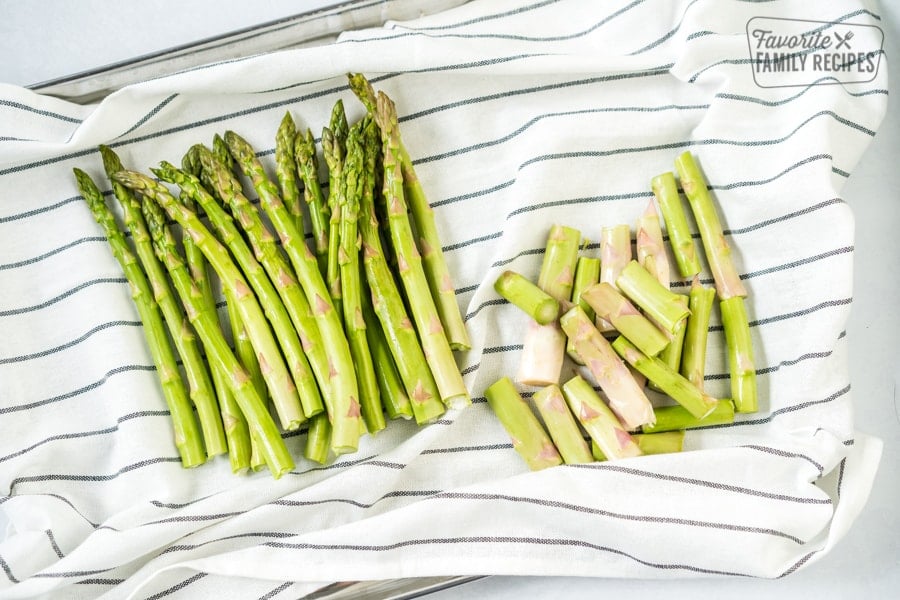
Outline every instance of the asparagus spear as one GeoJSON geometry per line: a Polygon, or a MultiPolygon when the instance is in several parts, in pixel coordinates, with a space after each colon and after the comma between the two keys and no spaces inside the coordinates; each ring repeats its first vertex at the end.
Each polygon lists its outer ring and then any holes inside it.
{"type": "Polygon", "coordinates": [[[574,306],[561,317],[560,321],[563,329],[570,338],[574,340],[576,350],[607,396],[610,407],[627,429],[633,430],[643,425],[654,421],[653,409],[649,400],[635,380],[628,368],[580,307],[574,306]]]}
{"type": "Polygon", "coordinates": [[[281,196],[289,213],[295,218],[296,226],[299,231],[304,231],[303,218],[299,190],[297,182],[297,168],[294,153],[294,143],[296,136],[296,126],[290,113],[286,112],[280,124],[276,134],[275,160],[276,166],[276,175],[281,191],[281,196]]]}
{"type": "Polygon", "coordinates": [[[339,315],[343,309],[339,259],[340,240],[339,235],[344,189],[343,166],[345,158],[345,143],[348,127],[342,101],[338,99],[333,108],[329,127],[323,128],[322,143],[324,156],[329,172],[329,194],[327,199],[330,215],[329,224],[326,278],[333,303],[339,315]]]}
{"type": "MultiPolygon", "coordinates": [[[[601,267],[599,281],[616,287],[618,276],[631,259],[632,255],[631,250],[630,229],[628,225],[621,224],[614,226],[601,228],[600,251],[601,267]]],[[[601,332],[610,332],[615,330],[615,326],[598,314],[599,319],[597,325],[601,332]]]]}
{"type": "Polygon", "coordinates": [[[421,424],[434,420],[445,412],[437,385],[427,362],[412,322],[408,316],[402,297],[384,255],[375,210],[374,193],[377,140],[367,139],[368,149],[366,153],[366,180],[361,203],[361,217],[358,222],[363,246],[363,264],[371,294],[372,307],[379,321],[402,381],[417,423],[421,424]]]}
{"type": "Polygon", "coordinates": [[[707,415],[700,420],[682,406],[678,405],[655,408],[656,420],[655,424],[649,424],[642,427],[644,433],[666,432],[706,426],[733,423],[735,410],[733,402],[729,399],[722,399],[717,402],[715,408],[707,415]]]}
{"type": "MultiPolygon", "coordinates": [[[[252,252],[231,219],[195,177],[177,169],[165,161],[153,173],[163,180],[177,185],[203,207],[212,224],[231,251],[260,300],[284,355],[284,360],[296,387],[292,402],[270,390],[275,407],[284,428],[288,430],[297,429],[306,418],[322,411],[322,401],[301,342],[283,298],[294,299],[302,295],[288,265],[278,261],[281,257],[271,233],[264,226],[249,201],[244,197],[236,180],[206,148],[197,145],[197,152],[203,167],[203,173],[213,186],[218,196],[230,204],[254,248],[252,252]],[[295,401],[299,392],[299,402],[295,401]]],[[[255,351],[261,351],[254,337],[247,323],[255,351]]],[[[260,367],[265,377],[264,361],[260,359],[260,367]]]]}
{"type": "Polygon", "coordinates": [[[514,448],[526,462],[531,470],[539,470],[561,464],[562,459],[543,427],[507,377],[503,377],[485,390],[485,395],[489,405],[509,435],[514,448]]]}
{"type": "Polygon", "coordinates": [[[691,235],[690,229],[682,205],[674,175],[670,171],[652,178],[651,183],[651,188],[659,204],[679,271],[683,277],[690,277],[700,273],[701,267],[691,235]]]}
{"type": "MultiPolygon", "coordinates": [[[[418,177],[409,154],[402,140],[398,129],[394,127],[396,134],[403,180],[403,189],[419,237],[418,241],[426,277],[446,336],[453,350],[467,350],[471,348],[471,342],[456,298],[455,289],[443,252],[439,234],[433,211],[418,177]]],[[[378,102],[374,90],[362,74],[349,75],[350,87],[371,114],[376,118],[376,122],[382,130],[386,127],[376,106],[378,102]]]]}
{"type": "Polygon", "coordinates": [[[744,299],[739,296],[735,296],[720,302],[722,320],[728,352],[728,357],[731,385],[731,391],[736,411],[742,413],[752,413],[758,410],[756,378],[752,344],[744,299]]]}
{"type": "Polygon", "coordinates": [[[648,204],[643,214],[638,218],[636,237],[636,248],[637,260],[649,273],[655,277],[664,288],[669,289],[671,279],[668,259],[666,255],[660,224],[660,220],[652,199],[648,204]]]}
{"type": "Polygon", "coordinates": [[[687,320],[681,363],[679,372],[698,388],[703,390],[709,321],[716,293],[714,289],[704,287],[699,283],[699,279],[695,276],[693,280],[689,296],[689,308],[691,313],[687,320]]]}
{"type": "Polygon", "coordinates": [[[540,325],[546,325],[556,320],[559,314],[560,306],[559,302],[520,274],[513,271],[507,270],[498,277],[494,284],[495,291],[514,305],[521,309],[540,325]]]}
{"type": "Polygon", "coordinates": [[[581,377],[577,375],[563,384],[562,389],[569,406],[590,436],[608,459],[618,459],[642,455],[641,450],[616,416],[593,389],[590,384],[581,377]]]}
{"type": "Polygon", "coordinates": [[[299,173],[304,184],[304,199],[307,204],[316,255],[320,269],[323,275],[327,275],[328,237],[328,223],[329,217],[328,208],[323,196],[319,180],[319,165],[313,133],[307,128],[305,136],[299,131],[295,138],[294,153],[299,173]]]}
{"type": "Polygon", "coordinates": [[[310,419],[304,455],[307,459],[314,461],[320,464],[325,464],[328,458],[329,448],[331,441],[331,425],[327,413],[321,413],[310,419]]]}
{"type": "Polygon", "coordinates": [[[194,467],[206,462],[206,453],[201,435],[167,335],[166,328],[146,275],[128,245],[96,185],[87,173],[76,168],[74,174],[81,194],[87,202],[94,218],[104,231],[114,256],[121,266],[129,283],[132,297],[141,320],[149,351],[157,370],[163,394],[171,415],[175,444],[184,467],[194,467]]]}
{"type": "MultiPolygon", "coordinates": [[[[363,316],[366,326],[366,334],[374,365],[381,398],[388,418],[393,419],[401,418],[410,420],[414,415],[413,408],[403,384],[402,379],[393,358],[391,351],[372,304],[370,291],[363,281],[364,288],[361,294],[363,316]]],[[[439,408],[443,411],[443,405],[435,398],[439,408]]]]}
{"type": "MultiPolygon", "coordinates": [[[[195,225],[203,225],[185,207],[178,207],[162,186],[145,177],[146,181],[155,184],[159,189],[140,188],[148,192],[142,206],[157,255],[166,267],[190,319],[216,368],[227,374],[233,396],[247,420],[251,436],[275,479],[294,468],[294,461],[262,399],[256,392],[247,374],[228,347],[222,334],[216,313],[203,304],[202,294],[191,278],[176,245],[175,240],[165,223],[165,215],[155,199],[159,199],[171,209],[170,216],[177,215],[187,217],[185,224],[196,219],[195,225]]],[[[214,267],[227,265],[227,251],[204,230],[191,227],[187,229],[214,267]],[[212,256],[226,254],[222,262],[212,256]]],[[[231,294],[235,296],[240,307],[248,304],[245,299],[253,297],[237,272],[237,277],[223,278],[223,283],[231,294]],[[245,295],[239,296],[242,289],[245,295]]],[[[121,182],[134,181],[133,172],[121,171],[114,176],[121,182]]],[[[253,323],[248,314],[255,313],[256,319],[263,319],[262,311],[241,312],[248,324],[253,323]]],[[[237,270],[231,262],[230,268],[222,271],[237,270]]]]}
{"type": "Polygon", "coordinates": [[[253,184],[260,198],[261,204],[280,238],[306,297],[319,331],[328,361],[332,433],[332,451],[336,454],[348,453],[357,450],[360,431],[360,410],[358,385],[347,339],[343,330],[341,319],[332,302],[314,256],[305,243],[302,232],[297,230],[294,221],[281,202],[274,185],[266,176],[261,164],[249,144],[234,132],[227,132],[226,138],[229,148],[253,184]]]}
{"type": "MultiPolygon", "coordinates": [[[[684,435],[684,431],[667,431],[669,432],[649,434],[645,433],[632,434],[632,437],[644,455],[664,454],[681,452],[683,447],[684,435]]],[[[603,461],[607,460],[605,455],[597,443],[592,441],[592,445],[591,449],[593,457],[598,461],[603,461]]]]}
{"type": "Polygon", "coordinates": [[[737,296],[746,297],[747,292],[731,259],[731,250],[726,240],[717,214],[707,187],[706,181],[695,162],[690,152],[684,152],[676,158],[675,163],[683,189],[695,218],[719,298],[723,300],[737,296]]]}
{"type": "Polygon", "coordinates": [[[623,269],[616,281],[617,287],[663,329],[673,335],[678,327],[689,314],[689,310],[682,296],[677,295],[661,285],[656,278],[645,269],[636,261],[630,261],[623,269]]]}
{"type": "MultiPolygon", "coordinates": [[[[548,385],[558,382],[566,349],[566,339],[557,321],[541,326],[535,322],[529,323],[521,356],[517,380],[523,383],[533,385],[548,385]]],[[[538,281],[538,286],[561,304],[567,303],[571,296],[581,236],[577,229],[553,224],[549,233],[538,281]]]]}
{"type": "Polygon", "coordinates": [[[360,274],[358,220],[361,196],[367,179],[364,172],[365,152],[362,127],[366,127],[371,137],[375,132],[373,121],[359,123],[350,130],[346,144],[346,159],[344,163],[344,190],[341,208],[339,261],[343,304],[344,324],[358,380],[362,417],[370,433],[374,434],[386,427],[380,395],[380,391],[374,370],[373,361],[366,334],[366,324],[363,317],[361,300],[362,288],[360,274]]]}
{"type": "Polygon", "coordinates": [[[582,292],[581,298],[593,307],[598,317],[609,323],[618,331],[638,346],[646,355],[655,356],[665,348],[669,342],[665,335],[610,284],[603,282],[592,286],[582,292]]]}
{"type": "MultiPolygon", "coordinates": [[[[291,416],[287,423],[288,427],[296,427],[303,418],[294,384],[265,316],[243,273],[236,266],[225,248],[209,231],[196,214],[178,203],[163,185],[140,173],[129,171],[120,171],[113,177],[120,183],[156,202],[192,237],[218,275],[225,290],[233,297],[256,350],[262,371],[275,405],[282,415],[291,416]]],[[[258,278],[263,274],[248,272],[248,278],[258,278]]]]}
{"type": "MultiPolygon", "coordinates": [[[[572,292],[571,302],[580,306],[585,312],[589,319],[594,320],[595,316],[595,312],[586,301],[581,298],[582,293],[589,287],[599,282],[599,278],[601,263],[599,258],[580,256],[577,262],[573,287],[572,292]]],[[[568,338],[566,350],[569,356],[578,364],[584,363],[574,350],[574,344],[572,340],[568,338]]]]}
{"type": "Polygon", "coordinates": [[[383,94],[379,94],[377,106],[382,125],[382,139],[384,146],[384,200],[386,204],[392,244],[397,257],[399,274],[405,290],[428,364],[431,369],[440,393],[441,400],[449,407],[462,407],[471,401],[457,365],[430,292],[407,214],[400,164],[398,159],[399,145],[396,112],[392,101],[383,94]]]}
{"type": "MultiPolygon", "coordinates": [[[[113,192],[123,209],[126,227],[130,230],[137,254],[147,276],[156,301],[160,308],[177,352],[181,356],[188,385],[189,395],[196,408],[208,457],[212,457],[227,452],[227,446],[220,414],[210,376],[203,358],[195,335],[184,315],[180,304],[173,295],[165,273],[153,250],[148,231],[141,212],[140,204],[131,192],[119,183],[112,181],[113,192]]],[[[120,159],[109,147],[100,145],[100,150],[107,176],[111,178],[113,174],[124,169],[120,159]]]]}
{"type": "Polygon", "coordinates": [[[594,462],[589,446],[583,437],[580,429],[559,387],[554,384],[543,388],[533,395],[533,402],[541,416],[554,444],[557,448],[565,463],[569,464],[594,462]]]}
{"type": "Polygon", "coordinates": [[[612,344],[613,349],[629,363],[672,398],[700,420],[714,410],[717,404],[717,400],[698,389],[680,374],[670,368],[658,358],[646,356],[625,338],[620,336],[612,344]]]}

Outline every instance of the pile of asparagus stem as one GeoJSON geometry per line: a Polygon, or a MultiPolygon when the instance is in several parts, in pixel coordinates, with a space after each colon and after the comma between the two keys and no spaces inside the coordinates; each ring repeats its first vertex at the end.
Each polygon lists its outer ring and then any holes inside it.
{"type": "Polygon", "coordinates": [[[753,413],[758,409],[753,351],[745,303],[747,292],[735,268],[708,186],[692,155],[686,151],[675,159],[676,174],[668,172],[651,179],[651,187],[662,214],[679,275],[692,281],[688,296],[671,292],[671,270],[659,217],[653,199],[638,220],[632,253],[631,226],[624,224],[601,228],[599,258],[584,255],[581,231],[562,225],[551,226],[537,284],[512,270],[502,273],[495,282],[496,291],[531,317],[524,343],[517,380],[521,384],[540,388],[531,396],[533,410],[507,376],[487,388],[486,399],[512,439],[513,446],[533,470],[565,463],[579,463],[681,451],[685,429],[733,422],[735,413],[753,413]],[[703,391],[709,323],[718,296],[729,367],[731,399],[716,399],[703,391]],[[678,188],[679,182],[698,228],[715,289],[701,285],[698,276],[702,269],[678,188]],[[567,356],[576,365],[573,376],[562,377],[567,356]],[[646,387],[660,393],[663,401],[650,402],[646,387]]]}
{"type": "Polygon", "coordinates": [[[298,131],[289,111],[275,134],[275,179],[270,178],[250,143],[232,130],[187,150],[179,167],[165,161],[151,171],[155,177],[126,168],[111,148],[100,146],[104,169],[121,208],[130,243],[94,180],[82,169],[74,169],[77,184],[126,275],[171,416],[175,445],[186,468],[227,453],[234,473],[267,468],[276,479],[296,466],[282,433],[308,427],[303,456],[319,463],[358,449],[360,436],[384,430],[387,419],[414,419],[419,424],[431,423],[449,408],[462,408],[471,401],[452,351],[470,349],[470,341],[456,299],[432,211],[400,136],[394,102],[357,73],[348,82],[366,110],[366,116],[351,125],[339,99],[320,139],[328,176],[328,194],[320,183],[321,164],[312,131],[298,131]],[[220,318],[215,290],[222,291],[228,318],[220,318]],[[251,202],[239,176],[251,183],[260,207],[251,202]]]}

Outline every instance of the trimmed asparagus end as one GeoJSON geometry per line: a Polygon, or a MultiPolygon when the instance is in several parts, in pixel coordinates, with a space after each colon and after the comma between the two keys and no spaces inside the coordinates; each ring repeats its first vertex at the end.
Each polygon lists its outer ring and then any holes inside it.
{"type": "Polygon", "coordinates": [[[612,324],[615,330],[625,336],[641,349],[647,356],[654,356],[660,353],[669,343],[669,339],[632,304],[609,283],[602,282],[593,286],[582,292],[581,298],[593,308],[598,316],[612,324]]]}
{"type": "Polygon", "coordinates": [[[594,461],[588,446],[584,439],[578,425],[567,404],[560,388],[554,384],[541,389],[533,395],[533,402],[541,416],[552,439],[566,464],[585,463],[594,461]]]}
{"type": "Polygon", "coordinates": [[[519,394],[508,377],[503,377],[485,390],[485,395],[489,405],[511,438],[513,447],[534,471],[562,464],[562,458],[535,415],[519,394]]]}
{"type": "Polygon", "coordinates": [[[744,299],[737,296],[721,301],[720,306],[728,353],[728,358],[731,381],[731,389],[736,411],[742,413],[752,413],[758,410],[756,378],[752,343],[744,299]]]}
{"type": "Polygon", "coordinates": [[[716,292],[713,288],[706,288],[699,283],[699,279],[695,276],[693,280],[689,297],[689,308],[691,313],[687,320],[681,363],[679,371],[684,376],[699,389],[703,390],[709,323],[716,292]]]}
{"type": "Polygon", "coordinates": [[[643,426],[641,431],[648,433],[666,432],[715,425],[730,424],[734,422],[734,416],[735,412],[734,405],[730,399],[718,400],[712,411],[703,418],[697,418],[681,405],[661,407],[655,409],[656,423],[643,426]]]}
{"type": "Polygon", "coordinates": [[[683,206],[679,195],[676,181],[673,173],[667,172],[652,178],[651,187],[660,207],[680,274],[684,277],[691,277],[701,272],[701,265],[694,244],[683,206]]]}
{"type": "Polygon", "coordinates": [[[540,325],[546,325],[558,318],[560,306],[559,302],[518,273],[509,270],[502,273],[495,282],[494,287],[497,293],[522,310],[540,325]]]}
{"type": "Polygon", "coordinates": [[[563,384],[563,393],[572,411],[593,440],[608,458],[612,460],[642,455],[642,452],[628,432],[609,407],[583,378],[577,375],[563,384]]]}
{"type": "Polygon", "coordinates": [[[617,287],[631,300],[665,330],[674,335],[678,328],[683,325],[683,320],[689,315],[689,310],[682,297],[662,286],[656,278],[636,261],[630,261],[623,269],[616,281],[617,287]]]}

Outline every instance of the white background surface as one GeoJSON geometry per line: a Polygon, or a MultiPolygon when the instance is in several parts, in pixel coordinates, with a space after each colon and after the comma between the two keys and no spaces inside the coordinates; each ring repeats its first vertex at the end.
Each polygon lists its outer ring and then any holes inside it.
{"type": "MultiPolygon", "coordinates": [[[[900,112],[895,94],[890,96],[887,117],[869,149],[847,183],[843,195],[854,211],[856,220],[855,287],[853,307],[847,329],[851,353],[851,378],[858,430],[884,440],[884,452],[870,500],[851,531],[832,552],[818,562],[780,581],[734,580],[629,581],[564,578],[527,578],[493,577],[434,594],[434,600],[473,598],[490,600],[559,597],[575,600],[611,594],[627,594],[634,599],[665,596],[666,600],[713,597],[725,599],[760,598],[894,598],[900,596],[900,400],[900,140],[900,112]]],[[[140,2],[40,0],[0,0],[0,82],[28,85],[331,4],[338,0],[314,0],[301,3],[271,0],[252,2],[200,0],[184,3],[173,0],[144,0],[140,2]]],[[[900,29],[900,7],[892,0],[884,0],[874,11],[881,15],[892,88],[900,78],[896,58],[900,29]]],[[[0,514],[0,538],[6,524],[0,514]]]]}

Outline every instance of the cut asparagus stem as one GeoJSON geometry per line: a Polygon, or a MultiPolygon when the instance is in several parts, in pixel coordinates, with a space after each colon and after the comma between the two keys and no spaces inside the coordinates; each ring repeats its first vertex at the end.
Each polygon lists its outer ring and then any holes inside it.
{"type": "Polygon", "coordinates": [[[654,357],[670,343],[666,336],[620,293],[611,285],[604,282],[590,287],[582,292],[581,299],[588,303],[600,318],[609,323],[618,331],[634,343],[646,354],[654,357]]]}
{"type": "MultiPolygon", "coordinates": [[[[234,263],[225,247],[216,239],[194,213],[178,203],[163,185],[140,173],[129,171],[121,171],[113,176],[117,181],[156,202],[192,237],[218,275],[223,287],[234,299],[258,356],[262,372],[276,407],[289,427],[296,427],[303,418],[294,384],[262,309],[243,274],[234,263]]],[[[252,277],[265,276],[261,272],[252,277]]]]}
{"type": "Polygon", "coordinates": [[[503,377],[485,390],[485,395],[489,405],[511,438],[513,447],[525,461],[531,470],[538,470],[562,464],[562,458],[546,432],[535,415],[519,394],[509,378],[503,377]]]}
{"type": "Polygon", "coordinates": [[[448,407],[457,408],[470,404],[470,398],[446,336],[431,294],[408,218],[399,158],[399,138],[397,132],[397,119],[393,102],[383,94],[378,95],[378,106],[382,127],[384,182],[384,199],[387,209],[391,240],[397,259],[399,273],[421,341],[425,356],[439,390],[441,399],[448,407]]]}
{"type": "MultiPolygon", "coordinates": [[[[601,228],[600,247],[600,253],[601,267],[599,281],[615,287],[617,279],[622,270],[632,258],[630,234],[630,228],[627,224],[601,228]]],[[[600,315],[598,315],[597,327],[604,333],[614,331],[614,325],[600,315]]]]}
{"type": "Polygon", "coordinates": [[[675,164],[681,184],[695,218],[719,298],[723,300],[738,296],[745,297],[747,292],[731,258],[731,250],[725,238],[719,218],[708,190],[706,181],[695,162],[690,152],[684,152],[676,158],[675,164]]]}
{"type": "Polygon", "coordinates": [[[641,428],[644,433],[666,432],[700,427],[733,423],[735,411],[733,402],[729,399],[722,399],[717,402],[715,408],[707,415],[700,420],[680,405],[655,408],[656,418],[656,423],[652,425],[646,425],[641,428]]]}
{"type": "MultiPolygon", "coordinates": [[[[177,169],[169,163],[161,162],[159,169],[151,169],[160,179],[177,185],[203,207],[213,226],[230,249],[258,297],[271,325],[296,389],[293,396],[299,395],[299,403],[288,402],[270,390],[274,404],[283,428],[290,430],[297,429],[306,418],[322,410],[322,401],[299,336],[290,315],[303,310],[291,304],[291,312],[286,306],[302,295],[289,267],[280,255],[274,238],[259,218],[256,210],[243,195],[238,182],[206,148],[198,145],[197,150],[205,176],[221,199],[229,204],[253,247],[252,252],[232,220],[196,178],[177,169]]],[[[260,360],[260,365],[265,377],[264,361],[260,360]]],[[[253,345],[258,353],[259,347],[254,339],[253,345]]]]}
{"type": "Polygon", "coordinates": [[[194,467],[204,463],[207,458],[200,429],[195,419],[185,386],[180,374],[163,319],[146,276],[120,230],[99,189],[90,177],[83,171],[76,168],[74,174],[81,194],[87,203],[94,218],[104,231],[113,254],[123,270],[130,287],[132,297],[141,320],[149,351],[157,371],[163,395],[170,412],[174,437],[174,442],[184,467],[194,467]]]}
{"type": "Polygon", "coordinates": [[[624,426],[586,380],[577,375],[566,382],[562,386],[565,398],[570,408],[592,439],[608,459],[618,459],[642,455],[642,452],[624,426]]]}
{"type": "Polygon", "coordinates": [[[637,260],[650,274],[654,276],[665,289],[669,288],[671,280],[668,258],[665,251],[665,247],[660,224],[660,220],[652,199],[648,204],[644,212],[638,220],[636,235],[636,250],[637,260]]]}
{"type": "MultiPolygon", "coordinates": [[[[679,372],[680,368],[688,319],[683,319],[677,325],[672,338],[668,345],[658,354],[659,358],[670,368],[674,371],[679,372]]],[[[676,295],[683,305],[683,309],[689,311],[689,300],[687,296],[681,295],[676,295]]],[[[650,385],[656,389],[655,383],[650,385]]]]}
{"type": "Polygon", "coordinates": [[[701,266],[694,244],[673,173],[667,172],[652,178],[651,187],[661,210],[672,249],[681,277],[692,277],[700,272],[701,266]]]}
{"type": "Polygon", "coordinates": [[[319,163],[314,138],[311,130],[307,129],[305,136],[302,132],[298,132],[295,143],[294,152],[298,170],[304,185],[304,199],[307,204],[314,244],[314,248],[322,276],[327,275],[328,239],[328,230],[329,214],[319,181],[319,163]]]}
{"type": "MultiPolygon", "coordinates": [[[[228,374],[212,362],[211,369],[216,388],[226,436],[228,441],[229,455],[232,471],[236,473],[246,471],[251,466],[252,446],[256,445],[250,436],[248,424],[235,399],[228,381],[228,374]]],[[[254,351],[233,302],[226,299],[226,303],[235,351],[238,360],[244,367],[258,396],[264,404],[268,405],[268,392],[254,351]]],[[[215,304],[210,308],[201,287],[201,296],[205,310],[215,310],[215,304]]]]}
{"type": "MultiPolygon", "coordinates": [[[[364,287],[361,295],[363,316],[366,326],[366,335],[371,352],[382,403],[389,419],[411,419],[414,415],[411,403],[404,387],[403,382],[393,358],[389,345],[374,310],[371,300],[371,292],[364,282],[364,287]]],[[[443,411],[443,405],[435,398],[439,408],[443,411]]]]}
{"type": "Polygon", "coordinates": [[[498,277],[494,284],[495,291],[504,298],[522,310],[540,325],[546,325],[556,320],[559,315],[560,306],[559,302],[521,275],[515,272],[507,270],[498,277]]]}
{"type": "Polygon", "coordinates": [[[339,228],[343,189],[343,150],[332,131],[326,127],[322,134],[322,145],[325,159],[329,172],[329,194],[327,199],[329,214],[327,259],[326,266],[326,279],[331,299],[336,311],[341,315],[343,310],[341,295],[339,262],[338,257],[338,251],[340,247],[339,228]]]}
{"type": "Polygon", "coordinates": [[[699,283],[699,279],[695,276],[693,280],[689,296],[689,308],[691,313],[687,320],[681,364],[679,372],[698,388],[702,390],[704,386],[704,380],[708,331],[710,318],[716,293],[713,288],[705,288],[699,283]]]}
{"type": "Polygon", "coordinates": [[[294,153],[294,141],[296,137],[296,126],[290,112],[286,112],[280,124],[276,134],[275,158],[276,168],[276,176],[280,187],[282,199],[288,211],[295,219],[296,226],[299,231],[304,231],[304,222],[299,190],[297,182],[297,168],[294,153]]]}
{"type": "Polygon", "coordinates": [[[328,459],[329,449],[331,438],[331,425],[327,413],[321,413],[310,420],[304,454],[306,458],[320,464],[325,464],[328,459]]]}
{"type": "Polygon", "coordinates": [[[689,314],[689,310],[682,296],[677,295],[661,285],[658,280],[636,261],[630,261],[623,269],[616,281],[617,287],[635,304],[640,308],[656,323],[667,332],[674,335],[675,331],[689,314]]]}
{"type": "MultiPolygon", "coordinates": [[[[220,263],[212,255],[227,253],[221,245],[200,228],[204,227],[188,209],[176,205],[164,188],[148,177],[140,188],[149,191],[142,205],[157,255],[167,268],[192,324],[206,347],[214,367],[227,374],[235,400],[247,420],[251,435],[261,456],[275,478],[279,478],[294,467],[294,462],[264,402],[256,392],[247,374],[227,345],[214,312],[204,307],[201,293],[191,278],[177,248],[174,238],[166,225],[163,210],[154,200],[158,198],[173,210],[168,215],[177,221],[175,214],[186,217],[182,226],[189,231],[214,268],[220,263]],[[153,183],[160,190],[141,187],[145,183],[153,183]]],[[[244,301],[238,294],[240,289],[248,290],[244,298],[253,297],[245,283],[239,284],[240,273],[236,278],[227,278],[225,285],[229,293],[234,294],[240,307],[244,301]]],[[[258,309],[240,313],[247,323],[252,322],[251,314],[258,320],[265,319],[258,309]]],[[[135,183],[133,174],[124,170],[114,176],[120,181],[135,183]]]]}
{"type": "Polygon", "coordinates": [[[560,320],[563,329],[570,338],[574,340],[576,350],[608,398],[610,407],[627,429],[634,430],[643,425],[654,421],[653,409],[649,400],[637,383],[626,365],[580,307],[576,306],[565,313],[560,320]]]}
{"type": "MultiPolygon", "coordinates": [[[[599,278],[601,263],[599,258],[580,256],[577,262],[573,287],[572,292],[571,302],[580,306],[591,321],[595,320],[595,313],[588,303],[581,298],[582,292],[591,286],[599,282],[599,278]]],[[[574,350],[574,345],[571,339],[568,339],[566,349],[569,356],[578,364],[584,363],[574,350]]]]}
{"type": "MultiPolygon", "coordinates": [[[[418,241],[426,277],[446,336],[453,350],[467,350],[471,348],[470,338],[456,298],[455,287],[444,256],[439,234],[433,211],[414,168],[413,163],[398,130],[395,126],[402,172],[404,193],[419,237],[418,241]]],[[[362,74],[349,75],[350,87],[375,119],[380,128],[385,128],[377,109],[377,98],[373,89],[362,74]]]]}
{"type": "MultiPolygon", "coordinates": [[[[684,435],[684,431],[670,431],[670,432],[647,434],[645,433],[633,434],[632,437],[644,455],[649,455],[673,453],[681,452],[683,448],[684,435]]],[[[603,461],[607,460],[602,450],[597,443],[592,441],[592,446],[591,448],[593,456],[597,461],[603,461]]]]}
{"type": "Polygon", "coordinates": [[[328,361],[329,385],[331,399],[332,451],[338,455],[355,451],[358,446],[361,424],[358,386],[347,339],[343,330],[341,319],[333,304],[315,258],[304,241],[303,233],[297,230],[294,221],[280,200],[274,185],[266,176],[252,148],[233,131],[225,135],[230,148],[252,181],[260,199],[260,203],[278,234],[304,292],[319,331],[328,361]]]}
{"type": "Polygon", "coordinates": [[[743,298],[735,296],[720,302],[720,307],[725,337],[728,350],[728,357],[732,397],[737,413],[749,413],[756,412],[758,408],[756,377],[752,344],[747,314],[743,298]]]}
{"type": "MultiPolygon", "coordinates": [[[[530,385],[550,385],[558,382],[566,352],[566,337],[560,329],[558,322],[554,321],[546,325],[540,325],[534,322],[530,323],[523,346],[517,378],[519,382],[530,385]]],[[[552,225],[548,236],[537,286],[563,305],[569,301],[574,283],[574,276],[581,239],[581,233],[576,229],[559,225],[552,225]]]]}
{"type": "MultiPolygon", "coordinates": [[[[227,452],[227,446],[220,413],[211,379],[195,335],[182,310],[180,303],[174,296],[163,268],[155,255],[139,202],[129,190],[117,182],[112,181],[113,192],[122,207],[126,226],[131,232],[136,252],[150,283],[154,298],[162,313],[177,352],[181,356],[190,397],[196,409],[208,458],[227,452]]],[[[111,178],[113,174],[124,169],[121,161],[111,148],[101,145],[100,150],[107,176],[111,178]]]]}
{"type": "Polygon", "coordinates": [[[701,391],[678,373],[670,368],[658,358],[648,356],[643,353],[624,337],[620,336],[612,344],[613,349],[629,363],[672,398],[697,418],[703,418],[715,409],[717,400],[701,391]]]}
{"type": "Polygon", "coordinates": [[[358,220],[362,193],[367,180],[365,173],[365,152],[362,127],[367,127],[370,136],[376,135],[374,122],[370,120],[352,126],[346,142],[346,158],[344,164],[344,191],[341,208],[339,260],[345,328],[358,380],[362,417],[370,434],[374,434],[385,428],[386,424],[372,357],[366,334],[366,325],[363,317],[361,300],[362,288],[360,274],[358,220]]]}
{"type": "Polygon", "coordinates": [[[550,385],[536,392],[533,396],[533,402],[542,418],[552,440],[562,457],[565,463],[569,464],[593,462],[593,457],[577,423],[568,406],[560,388],[556,385],[550,385]]]}
{"type": "Polygon", "coordinates": [[[363,193],[361,205],[361,216],[358,223],[363,245],[363,263],[370,292],[373,309],[381,325],[380,330],[384,335],[399,373],[417,423],[422,424],[435,420],[446,411],[437,386],[427,362],[415,330],[406,310],[403,299],[386,260],[381,242],[378,222],[376,218],[374,196],[375,192],[377,141],[368,139],[369,148],[366,153],[366,171],[367,181],[363,193]]]}

